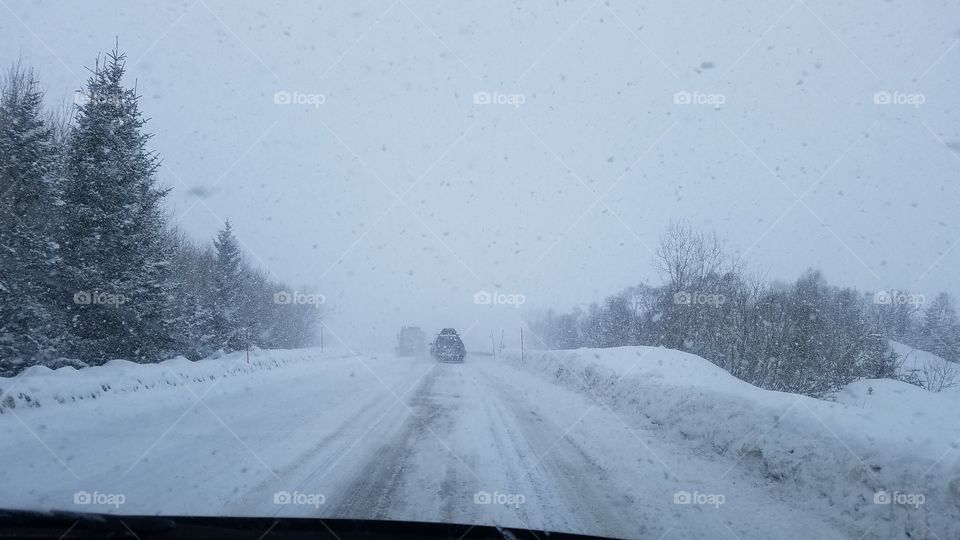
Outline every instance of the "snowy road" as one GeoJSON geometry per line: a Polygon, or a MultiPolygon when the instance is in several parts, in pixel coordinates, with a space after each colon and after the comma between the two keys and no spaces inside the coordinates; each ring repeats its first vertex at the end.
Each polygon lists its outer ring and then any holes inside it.
{"type": "Polygon", "coordinates": [[[4,467],[0,479],[0,506],[132,513],[346,517],[484,523],[634,538],[811,538],[849,538],[825,522],[816,506],[782,491],[729,458],[694,452],[681,441],[657,437],[652,426],[632,423],[604,405],[490,357],[470,356],[464,364],[438,364],[428,359],[358,357],[328,358],[235,377],[58,407],[54,406],[0,415],[0,452],[17,467],[4,467]],[[100,495],[99,501],[78,507],[74,498],[77,491],[100,495]],[[675,504],[677,492],[691,493],[692,504],[675,504]]]}

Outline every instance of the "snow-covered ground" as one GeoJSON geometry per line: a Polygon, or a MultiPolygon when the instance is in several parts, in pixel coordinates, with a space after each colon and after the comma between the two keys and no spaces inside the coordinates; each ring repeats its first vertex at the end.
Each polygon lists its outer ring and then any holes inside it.
{"type": "Polygon", "coordinates": [[[890,344],[893,351],[899,355],[902,361],[899,369],[901,377],[913,377],[926,388],[953,390],[960,388],[960,365],[946,360],[938,356],[902,343],[890,340],[890,344]]]}
{"type": "Polygon", "coordinates": [[[960,392],[934,393],[892,381],[863,381],[852,385],[830,402],[760,390],[737,380],[701,358],[665,349],[631,348],[550,352],[507,353],[499,357],[469,356],[465,364],[439,364],[424,358],[359,356],[317,351],[255,351],[248,362],[242,353],[194,363],[179,359],[152,366],[117,362],[91,369],[33,370],[17,378],[0,379],[0,447],[6,466],[0,469],[0,507],[157,514],[349,517],[486,523],[637,538],[905,538],[960,538],[960,422],[956,421],[960,392]]]}
{"type": "Polygon", "coordinates": [[[628,347],[616,349],[526,353],[524,367],[546,379],[591,396],[637,425],[646,424],[658,437],[690,442],[688,451],[708,452],[736,460],[738,468],[752,471],[784,493],[804,498],[826,518],[836,520],[868,537],[891,538],[952,538],[960,537],[960,411],[960,391],[930,392],[909,384],[888,380],[863,380],[851,384],[829,401],[758,389],[735,378],[700,357],[662,348],[628,347]]]}

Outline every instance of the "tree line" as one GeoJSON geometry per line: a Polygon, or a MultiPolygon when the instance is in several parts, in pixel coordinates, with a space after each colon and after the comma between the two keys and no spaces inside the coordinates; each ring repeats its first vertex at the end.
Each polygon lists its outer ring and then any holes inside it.
{"type": "Polygon", "coordinates": [[[904,378],[917,384],[916,377],[898,370],[903,360],[891,350],[888,340],[893,339],[933,353],[953,362],[960,362],[960,327],[953,298],[944,292],[931,299],[902,290],[863,293],[853,288],[831,286],[819,270],[808,269],[793,283],[767,280],[765,275],[749,275],[738,256],[730,253],[722,239],[677,222],[664,233],[656,251],[655,262],[662,285],[639,284],[583,309],[578,307],[567,313],[549,311],[530,314],[527,322],[542,346],[553,349],[598,348],[637,345],[661,346],[689,352],[704,357],[742,380],[763,388],[821,397],[859,378],[904,378]]]}
{"type": "Polygon", "coordinates": [[[52,112],[44,105],[44,94],[33,70],[14,63],[0,82],[0,376],[9,376],[29,366],[95,365],[117,358],[149,363],[181,354],[196,360],[220,350],[238,350],[250,346],[288,348],[309,344],[320,316],[319,306],[291,301],[290,289],[247,263],[228,221],[210,245],[196,244],[174,225],[163,204],[169,190],[158,185],[159,157],[147,147],[151,137],[146,131],[136,89],[124,86],[124,56],[116,49],[96,63],[75,106],[67,113],[52,112]]]}

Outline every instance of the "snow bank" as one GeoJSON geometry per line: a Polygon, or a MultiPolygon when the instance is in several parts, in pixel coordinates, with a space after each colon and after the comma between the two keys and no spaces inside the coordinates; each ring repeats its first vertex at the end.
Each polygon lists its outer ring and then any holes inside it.
{"type": "Polygon", "coordinates": [[[527,352],[521,365],[518,352],[510,352],[500,359],[588,395],[627,416],[649,420],[654,431],[681,438],[708,451],[732,457],[739,466],[753,468],[766,479],[794,492],[800,490],[827,502],[853,521],[852,527],[876,536],[927,538],[933,530],[940,538],[960,538],[960,391],[933,393],[903,382],[887,380],[865,380],[849,385],[831,401],[760,389],[735,378],[703,358],[670,349],[647,347],[527,352]]]}
{"type": "Polygon", "coordinates": [[[903,362],[899,369],[901,378],[913,379],[924,387],[935,391],[946,390],[953,390],[960,391],[960,365],[946,360],[939,356],[890,339],[891,349],[901,357],[903,362]]]}
{"type": "Polygon", "coordinates": [[[0,378],[0,415],[8,410],[44,407],[101,399],[105,397],[162,390],[274,369],[287,365],[316,359],[320,351],[307,349],[291,350],[251,351],[248,363],[245,352],[222,354],[194,362],[180,356],[160,363],[140,364],[124,360],[112,360],[101,366],[78,369],[68,366],[54,370],[41,366],[32,366],[14,377],[0,378]]]}

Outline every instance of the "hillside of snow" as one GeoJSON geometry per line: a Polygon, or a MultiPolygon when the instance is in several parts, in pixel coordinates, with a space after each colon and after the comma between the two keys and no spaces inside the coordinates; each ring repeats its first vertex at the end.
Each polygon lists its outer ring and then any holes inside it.
{"type": "Polygon", "coordinates": [[[703,451],[734,457],[740,465],[751,467],[789,491],[805,492],[852,517],[866,532],[874,523],[879,530],[907,532],[924,539],[931,529],[952,538],[960,536],[960,422],[956,419],[960,404],[960,391],[933,392],[896,380],[861,380],[847,386],[830,401],[760,389],[739,380],[701,357],[673,350],[649,347],[625,347],[616,349],[526,352],[521,364],[518,352],[510,352],[509,361],[546,379],[583,393],[598,403],[646,424],[646,429],[683,440],[703,451]],[[893,504],[882,504],[887,495],[893,504]]]}

